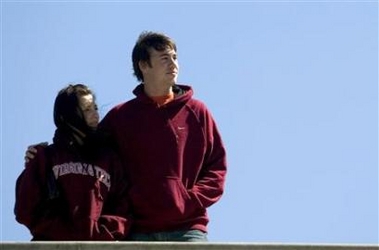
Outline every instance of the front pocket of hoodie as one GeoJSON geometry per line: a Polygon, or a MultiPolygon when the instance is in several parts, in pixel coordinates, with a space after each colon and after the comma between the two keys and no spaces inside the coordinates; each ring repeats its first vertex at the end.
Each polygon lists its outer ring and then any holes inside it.
{"type": "Polygon", "coordinates": [[[156,219],[168,220],[169,219],[181,218],[185,211],[185,207],[190,197],[182,183],[178,177],[167,177],[160,182],[149,180],[145,180],[146,186],[140,187],[134,187],[132,190],[131,195],[134,211],[137,216],[145,219],[153,217],[156,219]]]}

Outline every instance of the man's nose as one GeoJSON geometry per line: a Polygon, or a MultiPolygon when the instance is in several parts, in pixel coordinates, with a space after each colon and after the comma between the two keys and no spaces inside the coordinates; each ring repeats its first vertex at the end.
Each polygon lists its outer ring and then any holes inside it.
{"type": "Polygon", "coordinates": [[[169,62],[169,65],[171,69],[175,69],[178,68],[178,65],[176,60],[172,58],[171,58],[169,62]]]}

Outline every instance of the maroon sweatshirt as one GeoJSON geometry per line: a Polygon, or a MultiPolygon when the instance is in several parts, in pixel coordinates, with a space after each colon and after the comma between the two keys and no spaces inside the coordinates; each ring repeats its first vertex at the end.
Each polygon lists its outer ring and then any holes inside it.
{"type": "Polygon", "coordinates": [[[112,152],[108,150],[102,150],[96,160],[90,162],[81,160],[75,154],[52,145],[48,155],[46,149],[39,146],[35,158],[26,164],[25,168],[19,177],[16,184],[16,201],[14,211],[18,222],[28,227],[35,240],[120,240],[125,238],[130,227],[130,221],[127,217],[128,211],[128,203],[126,194],[125,179],[123,179],[121,164],[118,157],[112,152]],[[63,200],[45,205],[47,174],[47,168],[52,168],[54,176],[60,189],[60,195],[63,200]]]}
{"type": "Polygon", "coordinates": [[[190,86],[176,85],[174,89],[176,93],[174,100],[163,106],[159,106],[146,96],[141,83],[134,91],[136,98],[115,107],[110,111],[100,125],[111,133],[125,167],[130,189],[129,193],[133,217],[132,233],[145,233],[197,229],[206,232],[208,220],[206,209],[220,199],[223,192],[226,170],[226,153],[217,127],[210,113],[203,103],[192,98],[193,92],[190,86]]]}

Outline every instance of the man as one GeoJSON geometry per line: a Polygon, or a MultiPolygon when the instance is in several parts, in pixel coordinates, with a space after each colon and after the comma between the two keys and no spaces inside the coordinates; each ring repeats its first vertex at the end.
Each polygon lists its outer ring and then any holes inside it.
{"type": "Polygon", "coordinates": [[[134,90],[135,98],[111,109],[101,122],[100,127],[109,133],[125,167],[129,188],[129,197],[132,208],[133,223],[129,240],[148,241],[207,241],[207,227],[208,221],[207,208],[219,200],[223,192],[226,172],[226,153],[219,133],[211,114],[203,103],[192,98],[193,92],[192,87],[176,84],[179,69],[176,44],[172,39],[163,34],[151,32],[143,32],[139,37],[134,47],[132,55],[134,74],[140,83],[134,90]]]}

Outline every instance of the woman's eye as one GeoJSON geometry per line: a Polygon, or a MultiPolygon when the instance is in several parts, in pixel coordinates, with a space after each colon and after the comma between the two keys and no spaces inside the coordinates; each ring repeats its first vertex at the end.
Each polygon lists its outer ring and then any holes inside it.
{"type": "Polygon", "coordinates": [[[83,109],[83,112],[98,111],[98,107],[99,106],[95,105],[92,107],[88,107],[83,109]]]}

